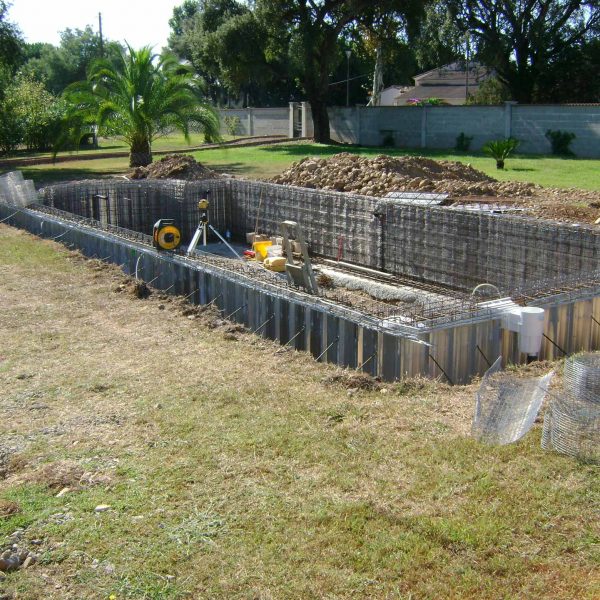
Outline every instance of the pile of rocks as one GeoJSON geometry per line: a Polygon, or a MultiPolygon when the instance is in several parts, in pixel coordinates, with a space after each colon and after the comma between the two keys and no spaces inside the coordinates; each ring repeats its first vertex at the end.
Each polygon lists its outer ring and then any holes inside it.
{"type": "Polygon", "coordinates": [[[451,161],[438,161],[418,156],[394,157],[383,155],[370,158],[347,153],[341,153],[327,159],[313,158],[309,157],[295,163],[288,169],[272,180],[274,183],[376,196],[382,196],[393,190],[447,193],[454,197],[469,196],[530,196],[540,187],[530,183],[512,182],[499,182],[483,173],[463,163],[451,161]]]}
{"type": "MultiPolygon", "coordinates": [[[[37,561],[38,557],[35,553],[31,552],[24,544],[23,539],[24,529],[18,529],[9,536],[8,535],[9,542],[7,546],[1,549],[0,554],[0,582],[4,577],[4,573],[10,572],[19,569],[26,569],[37,561]]],[[[30,543],[38,545],[41,544],[41,540],[34,540],[30,543]]]]}
{"type": "Polygon", "coordinates": [[[180,154],[168,154],[159,160],[145,167],[136,167],[127,174],[130,179],[167,179],[192,180],[213,179],[222,177],[218,173],[204,166],[195,160],[193,156],[180,154]]]}

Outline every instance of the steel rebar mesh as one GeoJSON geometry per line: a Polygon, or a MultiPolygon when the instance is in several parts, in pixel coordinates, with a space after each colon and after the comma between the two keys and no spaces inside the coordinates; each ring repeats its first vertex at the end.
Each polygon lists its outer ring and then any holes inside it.
{"type": "Polygon", "coordinates": [[[542,439],[542,448],[553,449],[561,453],[596,462],[600,461],[600,353],[590,353],[571,357],[565,361],[562,393],[553,398],[545,415],[542,439]]]}
{"type": "Polygon", "coordinates": [[[499,357],[485,374],[476,395],[476,401],[475,412],[472,427],[472,435],[479,440],[490,444],[503,445],[517,441],[529,431],[534,423],[554,374],[554,371],[540,377],[518,378],[512,374],[501,371],[501,357],[499,357]]]}
{"type": "Polygon", "coordinates": [[[393,275],[399,285],[411,285],[419,289],[435,286],[434,295],[423,294],[423,302],[408,306],[371,302],[370,313],[384,319],[396,317],[414,324],[439,320],[454,321],[470,317],[479,311],[478,304],[465,296],[482,281],[495,285],[502,295],[524,304],[534,299],[567,293],[573,296],[594,295],[600,291],[600,233],[588,227],[574,227],[520,217],[416,206],[394,200],[240,180],[221,180],[191,182],[168,180],[113,180],[85,181],[53,186],[42,190],[46,204],[85,217],[147,234],[151,233],[154,222],[160,218],[174,218],[182,232],[184,244],[191,238],[199,217],[197,202],[205,189],[211,190],[210,222],[223,234],[229,229],[239,240],[252,231],[278,236],[281,220],[295,220],[302,226],[312,254],[368,267],[393,275]]]}

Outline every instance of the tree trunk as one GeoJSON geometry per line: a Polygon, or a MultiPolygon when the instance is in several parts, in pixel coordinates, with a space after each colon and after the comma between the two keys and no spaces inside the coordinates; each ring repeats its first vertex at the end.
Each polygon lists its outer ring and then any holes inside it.
{"type": "Polygon", "coordinates": [[[141,139],[133,142],[130,147],[129,164],[130,167],[146,166],[152,163],[152,156],[150,144],[148,139],[141,139]]]}
{"type": "Polygon", "coordinates": [[[326,102],[320,99],[309,99],[312,115],[314,130],[314,140],[318,143],[324,143],[326,144],[331,142],[330,133],[330,125],[326,102]]]}

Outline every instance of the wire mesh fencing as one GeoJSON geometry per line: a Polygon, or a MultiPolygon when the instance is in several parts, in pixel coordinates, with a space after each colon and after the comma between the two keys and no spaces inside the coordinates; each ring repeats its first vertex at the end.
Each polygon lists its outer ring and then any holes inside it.
{"type": "Polygon", "coordinates": [[[486,372],[476,395],[475,412],[472,427],[472,436],[486,443],[496,445],[505,445],[516,441],[523,437],[532,427],[538,414],[554,375],[554,371],[539,377],[517,377],[513,374],[501,371],[502,357],[499,357],[486,372]]]}
{"type": "Polygon", "coordinates": [[[41,202],[40,196],[36,190],[33,181],[24,179],[21,171],[12,171],[0,177],[0,202],[6,205],[18,208],[36,204],[41,202]]]}
{"type": "Polygon", "coordinates": [[[565,361],[563,380],[563,388],[560,394],[553,396],[545,415],[542,437],[542,447],[592,462],[600,462],[600,353],[589,353],[571,357],[565,361]]]}

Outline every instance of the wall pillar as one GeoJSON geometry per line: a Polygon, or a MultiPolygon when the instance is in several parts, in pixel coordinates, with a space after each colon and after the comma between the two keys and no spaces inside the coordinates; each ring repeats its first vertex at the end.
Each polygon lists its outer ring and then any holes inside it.
{"type": "Polygon", "coordinates": [[[294,138],[295,113],[296,103],[294,102],[289,102],[289,118],[288,137],[290,138],[294,138]]]}
{"type": "Polygon", "coordinates": [[[311,125],[313,121],[309,122],[312,118],[312,115],[310,111],[310,104],[304,100],[301,104],[302,121],[301,126],[301,137],[305,138],[308,137],[312,137],[313,133],[311,125]]]}
{"type": "Polygon", "coordinates": [[[421,148],[427,148],[427,125],[428,105],[424,105],[422,108],[421,119],[421,148]]]}
{"type": "Polygon", "coordinates": [[[254,135],[254,116],[253,109],[249,107],[247,109],[247,127],[248,135],[250,136],[254,135]]]}
{"type": "Polygon", "coordinates": [[[512,136],[512,107],[518,103],[515,101],[504,101],[504,137],[507,139],[512,136]]]}

